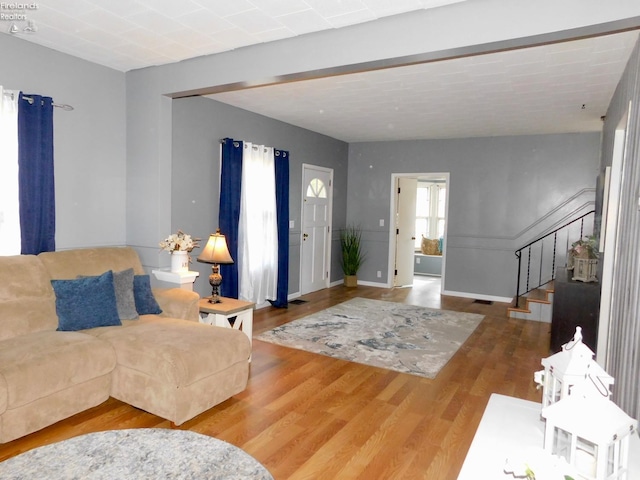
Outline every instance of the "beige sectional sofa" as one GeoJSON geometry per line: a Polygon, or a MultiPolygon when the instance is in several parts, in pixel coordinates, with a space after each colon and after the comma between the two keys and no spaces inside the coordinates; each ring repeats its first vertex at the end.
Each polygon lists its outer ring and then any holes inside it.
{"type": "Polygon", "coordinates": [[[0,257],[0,443],[5,443],[104,402],[110,396],[157,415],[179,425],[246,388],[251,350],[249,339],[240,331],[198,323],[198,294],[182,289],[144,289],[149,283],[136,252],[128,247],[82,249],[21,256],[0,257]],[[135,279],[134,290],[121,289],[117,299],[116,324],[77,329],[73,325],[93,324],[94,318],[113,317],[112,292],[104,289],[117,271],[135,279]],[[162,309],[162,313],[137,315],[137,308],[147,309],[144,300],[162,309]],[[121,319],[126,306],[131,310],[131,300],[135,301],[133,314],[139,318],[121,319]],[[69,316],[79,323],[68,323],[69,316]]]}

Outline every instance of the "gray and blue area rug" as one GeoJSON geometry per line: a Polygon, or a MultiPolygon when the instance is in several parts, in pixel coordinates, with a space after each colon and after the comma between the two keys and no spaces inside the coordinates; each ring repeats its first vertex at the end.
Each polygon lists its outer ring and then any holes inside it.
{"type": "Polygon", "coordinates": [[[354,298],[333,307],[278,327],[256,336],[258,340],[355,362],[433,379],[485,317],[477,314],[433,309],[405,304],[360,298],[354,298]]]}
{"type": "Polygon", "coordinates": [[[70,439],[33,449],[0,463],[0,478],[4,480],[197,480],[273,480],[273,476],[258,461],[242,450],[226,442],[195,432],[179,430],[154,428],[103,431],[82,435],[70,439]]]}

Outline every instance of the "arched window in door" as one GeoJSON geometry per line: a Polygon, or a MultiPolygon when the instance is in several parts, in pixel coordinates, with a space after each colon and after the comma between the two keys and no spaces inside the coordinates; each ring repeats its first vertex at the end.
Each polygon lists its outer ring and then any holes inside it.
{"type": "Polygon", "coordinates": [[[306,194],[307,197],[322,198],[327,198],[327,190],[324,183],[321,179],[317,178],[313,178],[309,183],[306,194]]]}

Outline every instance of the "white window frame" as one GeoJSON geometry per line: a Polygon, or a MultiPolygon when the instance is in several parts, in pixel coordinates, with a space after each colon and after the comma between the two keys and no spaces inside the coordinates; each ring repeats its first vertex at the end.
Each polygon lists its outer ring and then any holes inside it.
{"type": "MultiPolygon", "coordinates": [[[[427,181],[419,180],[417,188],[422,189],[428,188],[430,190],[429,195],[429,216],[419,215],[416,213],[416,220],[421,219],[426,219],[428,226],[428,232],[421,232],[416,229],[415,249],[417,252],[421,251],[421,240],[423,234],[427,238],[434,239],[439,238],[438,233],[438,225],[441,220],[445,221],[446,217],[444,216],[438,216],[439,206],[439,192],[443,187],[445,190],[445,197],[444,201],[446,202],[446,182],[442,181],[435,181],[431,180],[427,181]]],[[[446,216],[446,205],[446,203],[444,210],[446,216]]],[[[417,212],[419,208],[417,207],[416,212],[417,212]]]]}

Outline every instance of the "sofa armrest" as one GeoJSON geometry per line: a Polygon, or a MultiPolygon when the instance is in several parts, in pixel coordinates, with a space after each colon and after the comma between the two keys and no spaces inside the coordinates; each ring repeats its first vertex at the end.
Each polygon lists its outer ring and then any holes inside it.
{"type": "Polygon", "coordinates": [[[200,298],[198,294],[192,291],[178,288],[153,288],[153,293],[163,312],[163,316],[199,322],[199,308],[198,304],[200,298]]]}

